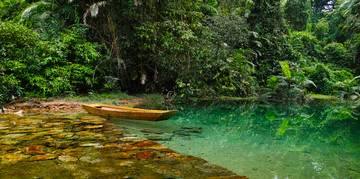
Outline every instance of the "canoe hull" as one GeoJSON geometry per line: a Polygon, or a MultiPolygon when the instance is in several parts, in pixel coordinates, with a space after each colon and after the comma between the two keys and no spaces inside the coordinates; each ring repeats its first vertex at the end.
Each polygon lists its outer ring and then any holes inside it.
{"type": "Polygon", "coordinates": [[[151,110],[135,108],[122,107],[109,105],[97,104],[92,104],[88,105],[82,104],[83,109],[87,111],[88,113],[101,116],[103,117],[114,118],[132,119],[136,120],[157,121],[166,120],[172,117],[178,113],[178,111],[176,110],[151,110]]]}

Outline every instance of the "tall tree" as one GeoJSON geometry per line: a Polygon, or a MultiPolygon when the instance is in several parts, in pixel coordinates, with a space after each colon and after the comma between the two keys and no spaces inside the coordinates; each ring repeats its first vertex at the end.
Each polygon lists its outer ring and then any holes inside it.
{"type": "Polygon", "coordinates": [[[251,14],[249,18],[250,29],[258,33],[260,37],[260,43],[253,44],[252,48],[260,52],[260,56],[254,63],[256,66],[256,71],[259,83],[265,86],[268,77],[275,72],[280,73],[279,68],[278,61],[282,61],[289,60],[293,59],[291,51],[288,45],[285,41],[283,35],[287,33],[287,29],[283,22],[283,16],[281,10],[280,4],[280,0],[254,0],[254,3],[250,9],[251,10],[251,14]]]}
{"type": "Polygon", "coordinates": [[[288,0],[285,5],[284,8],[285,18],[290,26],[290,28],[295,30],[297,31],[301,31],[306,29],[307,23],[309,16],[310,11],[311,9],[309,0],[288,0]]]}

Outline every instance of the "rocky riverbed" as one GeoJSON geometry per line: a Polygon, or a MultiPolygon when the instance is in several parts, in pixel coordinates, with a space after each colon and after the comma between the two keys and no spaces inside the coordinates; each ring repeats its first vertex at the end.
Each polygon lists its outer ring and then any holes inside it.
{"type": "MultiPolygon", "coordinates": [[[[203,159],[191,156],[184,156],[154,141],[139,137],[126,131],[126,128],[118,128],[103,118],[85,113],[51,114],[34,113],[32,114],[27,113],[23,116],[11,114],[0,115],[0,178],[101,178],[105,177],[118,178],[230,178],[247,178],[244,176],[239,176],[232,172],[222,167],[209,163],[203,159]]],[[[152,133],[155,131],[143,131],[152,133]]]]}

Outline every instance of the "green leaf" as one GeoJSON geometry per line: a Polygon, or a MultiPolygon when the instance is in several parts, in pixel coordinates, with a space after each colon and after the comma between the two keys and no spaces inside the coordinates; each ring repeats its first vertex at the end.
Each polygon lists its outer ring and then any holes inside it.
{"type": "Polygon", "coordinates": [[[277,135],[283,135],[285,132],[289,123],[289,120],[287,119],[285,119],[278,130],[276,134],[277,135]]]}
{"type": "Polygon", "coordinates": [[[279,61],[280,64],[282,68],[282,70],[285,76],[289,79],[291,78],[291,73],[288,62],[286,61],[279,61]]]}
{"type": "Polygon", "coordinates": [[[213,1],[213,2],[208,3],[208,5],[214,7],[218,4],[217,1],[213,1]]]}
{"type": "Polygon", "coordinates": [[[276,119],[276,114],[272,111],[267,111],[265,115],[265,116],[268,120],[272,121],[276,119]]]}
{"type": "Polygon", "coordinates": [[[267,80],[267,84],[271,87],[273,87],[277,84],[278,80],[279,79],[275,76],[273,76],[267,80]]]}

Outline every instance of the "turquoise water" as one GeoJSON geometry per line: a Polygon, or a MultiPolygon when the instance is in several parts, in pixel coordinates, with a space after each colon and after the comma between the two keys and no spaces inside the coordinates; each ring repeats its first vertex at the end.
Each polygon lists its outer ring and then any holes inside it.
{"type": "Polygon", "coordinates": [[[166,121],[156,122],[121,120],[111,120],[119,126],[126,128],[141,137],[150,137],[182,154],[200,157],[212,163],[225,167],[238,174],[244,175],[250,178],[351,178],[360,178],[360,120],[357,119],[356,106],[349,105],[315,104],[304,106],[283,106],[248,104],[240,105],[218,105],[191,107],[183,107],[178,115],[166,121]]]}

